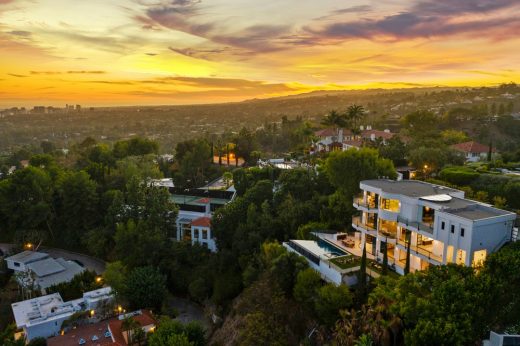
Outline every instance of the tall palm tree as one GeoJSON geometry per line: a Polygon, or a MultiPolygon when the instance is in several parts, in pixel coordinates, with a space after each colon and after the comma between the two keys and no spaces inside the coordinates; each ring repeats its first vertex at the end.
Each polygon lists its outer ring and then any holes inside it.
{"type": "Polygon", "coordinates": [[[363,118],[365,114],[365,110],[363,106],[354,104],[347,108],[347,111],[345,115],[347,120],[351,123],[353,129],[357,129],[357,124],[359,120],[363,119],[363,118]]]}
{"type": "Polygon", "coordinates": [[[133,335],[135,330],[139,328],[140,328],[140,324],[135,320],[131,317],[126,317],[122,322],[121,326],[121,330],[127,332],[127,341],[130,346],[133,342],[133,335]]]}
{"type": "Polygon", "coordinates": [[[327,126],[332,126],[336,128],[336,129],[339,128],[344,127],[348,125],[347,119],[345,115],[340,113],[335,110],[332,110],[322,119],[321,124],[327,126]]]}

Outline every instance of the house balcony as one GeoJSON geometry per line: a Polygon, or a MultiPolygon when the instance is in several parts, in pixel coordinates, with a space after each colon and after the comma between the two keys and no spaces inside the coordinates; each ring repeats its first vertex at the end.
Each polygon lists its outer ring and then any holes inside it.
{"type": "Polygon", "coordinates": [[[352,227],[358,231],[362,231],[374,236],[377,236],[377,229],[376,229],[374,224],[367,224],[362,222],[361,217],[353,217],[352,220],[352,227]]]}
{"type": "MultiPolygon", "coordinates": [[[[433,247],[432,245],[423,245],[419,246],[411,245],[410,248],[410,252],[421,257],[430,261],[434,261],[438,263],[434,263],[439,265],[443,263],[443,259],[442,256],[435,255],[432,251],[433,247]]],[[[397,242],[398,248],[401,250],[406,251],[407,247],[407,244],[404,240],[400,239],[397,242]]]]}
{"type": "Polygon", "coordinates": [[[365,201],[363,197],[362,196],[360,197],[355,197],[353,201],[353,205],[356,209],[372,213],[377,212],[378,207],[375,201],[365,201]]]}
{"type": "Polygon", "coordinates": [[[428,223],[416,221],[413,221],[400,216],[398,216],[397,219],[398,223],[402,226],[404,226],[408,229],[414,231],[421,231],[429,234],[433,234],[433,221],[432,223],[428,223]]]}
{"type": "Polygon", "coordinates": [[[395,230],[394,232],[381,229],[378,232],[378,234],[380,238],[384,238],[388,241],[393,241],[394,244],[397,238],[395,230]]]}

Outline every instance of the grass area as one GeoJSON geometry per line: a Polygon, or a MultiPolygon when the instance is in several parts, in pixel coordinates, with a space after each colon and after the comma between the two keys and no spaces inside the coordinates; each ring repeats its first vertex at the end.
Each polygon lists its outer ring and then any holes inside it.
{"type": "Polygon", "coordinates": [[[336,265],[340,268],[343,269],[347,269],[355,267],[360,265],[360,258],[350,255],[344,255],[346,256],[337,257],[330,259],[330,262],[336,265]]]}
{"type": "MultiPolygon", "coordinates": [[[[348,269],[360,266],[361,262],[361,258],[355,256],[347,255],[330,259],[329,261],[337,266],[342,269],[348,269]]],[[[367,260],[367,267],[373,271],[381,275],[382,273],[382,264],[376,262],[372,260],[367,260]]],[[[400,276],[389,267],[387,272],[389,276],[396,278],[400,276]]]]}
{"type": "MultiPolygon", "coordinates": [[[[372,260],[368,260],[367,263],[367,267],[380,275],[382,275],[382,264],[372,260]]],[[[398,278],[400,275],[398,274],[389,267],[387,271],[387,275],[394,278],[398,278]]]]}

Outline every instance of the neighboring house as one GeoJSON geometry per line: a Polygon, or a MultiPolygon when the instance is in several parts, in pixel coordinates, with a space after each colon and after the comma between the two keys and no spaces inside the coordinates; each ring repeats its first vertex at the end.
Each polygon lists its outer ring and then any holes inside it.
{"type": "Polygon", "coordinates": [[[380,261],[383,257],[383,252],[387,251],[389,265],[394,265],[397,272],[403,275],[407,254],[407,248],[410,244],[410,265],[411,271],[427,269],[430,265],[454,263],[470,266],[476,266],[483,262],[489,254],[499,250],[504,244],[512,239],[513,224],[517,214],[464,198],[463,191],[418,181],[408,180],[397,181],[387,180],[366,180],[359,183],[363,194],[354,200],[354,207],[361,212],[361,216],[352,218],[352,227],[361,233],[361,247],[366,246],[368,252],[380,261]]]}
{"type": "Polygon", "coordinates": [[[216,241],[211,228],[211,218],[214,211],[230,202],[235,198],[236,192],[233,186],[225,190],[199,189],[193,189],[169,188],[173,201],[179,206],[179,210],[176,225],[176,231],[175,238],[179,241],[190,241],[193,245],[197,243],[208,248],[213,252],[217,252],[216,241]]]}
{"type": "Polygon", "coordinates": [[[96,317],[96,309],[105,309],[107,305],[113,301],[112,291],[110,287],[106,287],[100,289],[84,293],[82,298],[64,303],[59,293],[51,294],[15,303],[11,305],[17,328],[23,329],[27,341],[40,337],[46,338],[60,334],[62,323],[76,313],[81,312],[88,312],[92,317],[96,317]]]}
{"type": "Polygon", "coordinates": [[[169,187],[174,187],[174,184],[172,179],[170,178],[164,178],[160,179],[152,179],[150,180],[150,184],[151,186],[162,187],[171,188],[169,187]]]}
{"type": "Polygon", "coordinates": [[[45,253],[33,251],[24,251],[15,255],[5,258],[8,268],[14,270],[18,281],[20,285],[26,288],[40,290],[43,295],[48,287],[61,283],[70,281],[76,275],[81,273],[86,270],[76,262],[59,258],[54,259],[45,253]]]}
{"type": "Polygon", "coordinates": [[[383,144],[386,144],[388,140],[395,136],[394,135],[394,134],[389,131],[391,130],[385,129],[384,131],[371,129],[371,127],[367,127],[367,129],[361,132],[361,136],[363,140],[372,141],[381,140],[383,144]]]}
{"type": "Polygon", "coordinates": [[[124,321],[127,318],[132,319],[136,327],[142,329],[145,335],[150,332],[154,332],[157,322],[151,312],[147,310],[139,310],[134,312],[121,315],[117,317],[95,323],[80,326],[66,332],[61,335],[47,339],[47,346],[76,346],[80,345],[105,346],[125,346],[133,344],[132,336],[133,338],[132,330],[129,331],[125,330],[124,321]]]}
{"type": "Polygon", "coordinates": [[[328,152],[338,150],[343,150],[343,142],[351,140],[360,139],[360,135],[354,135],[350,129],[340,128],[336,129],[332,128],[327,128],[315,132],[315,136],[318,140],[313,144],[313,148],[312,152],[328,152]]]}
{"type": "Polygon", "coordinates": [[[347,140],[343,141],[342,150],[345,151],[353,148],[356,149],[360,149],[363,145],[363,141],[360,139],[356,139],[354,140],[347,140]]]}
{"type": "Polygon", "coordinates": [[[520,335],[516,334],[501,333],[497,333],[490,330],[490,334],[489,339],[485,340],[483,340],[483,346],[513,346],[520,345],[520,335]]]}
{"type": "MultiPolygon", "coordinates": [[[[489,146],[473,141],[467,142],[456,144],[451,147],[464,153],[466,160],[470,162],[474,162],[482,160],[486,160],[489,152],[489,146]]],[[[492,157],[496,155],[497,152],[495,148],[492,148],[492,157]]]]}

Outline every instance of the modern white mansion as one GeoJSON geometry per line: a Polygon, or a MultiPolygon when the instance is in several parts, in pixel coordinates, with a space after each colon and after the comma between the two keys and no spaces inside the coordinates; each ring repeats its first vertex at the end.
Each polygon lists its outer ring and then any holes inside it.
{"type": "Polygon", "coordinates": [[[366,180],[359,183],[362,193],[360,197],[354,199],[354,207],[361,212],[361,216],[352,218],[352,227],[360,233],[361,247],[366,246],[367,252],[380,260],[384,257],[382,252],[387,251],[388,263],[395,266],[395,270],[402,275],[406,261],[408,241],[410,246],[410,271],[426,269],[428,266],[452,263],[475,266],[485,260],[487,255],[500,249],[504,244],[512,239],[513,224],[517,214],[464,198],[464,191],[413,180],[394,181],[390,180],[366,180]]]}

